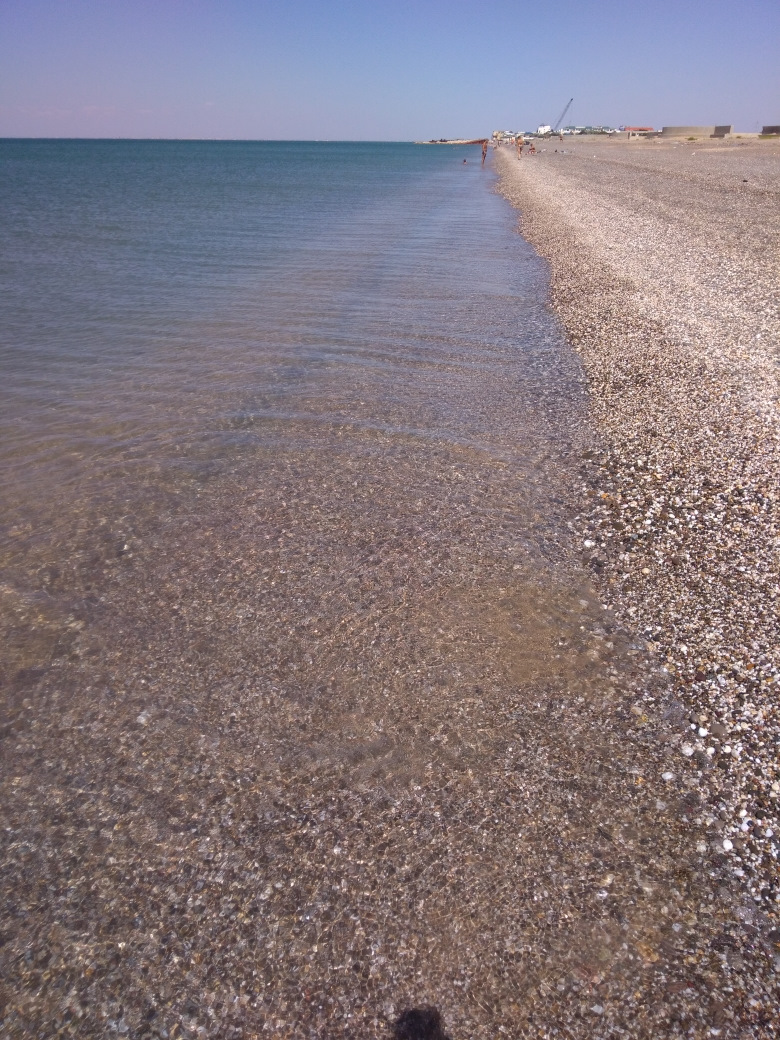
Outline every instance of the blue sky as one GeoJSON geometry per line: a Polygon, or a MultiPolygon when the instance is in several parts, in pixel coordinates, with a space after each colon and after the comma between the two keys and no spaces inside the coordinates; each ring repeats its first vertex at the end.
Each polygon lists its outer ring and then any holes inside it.
{"type": "Polygon", "coordinates": [[[484,135],[496,128],[525,129],[554,120],[572,95],[575,100],[567,122],[653,125],[730,123],[747,132],[780,121],[780,0],[619,0],[479,0],[141,0],[0,0],[0,136],[166,137],[391,140],[484,135]]]}

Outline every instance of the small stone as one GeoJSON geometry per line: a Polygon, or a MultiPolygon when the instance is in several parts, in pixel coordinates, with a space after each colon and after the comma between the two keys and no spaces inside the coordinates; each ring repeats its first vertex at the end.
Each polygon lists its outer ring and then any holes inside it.
{"type": "Polygon", "coordinates": [[[662,779],[665,781],[670,781],[674,779],[674,773],[670,771],[665,771],[662,775],[662,779]]]}
{"type": "Polygon", "coordinates": [[[602,1015],[604,1011],[603,1005],[596,1004],[591,1007],[592,1012],[597,1015],[602,1015]]]}
{"type": "Polygon", "coordinates": [[[733,842],[727,838],[722,841],[723,848],[726,852],[733,850],[733,842]]]}
{"type": "Polygon", "coordinates": [[[687,757],[691,757],[694,753],[694,749],[692,745],[688,744],[683,744],[681,747],[681,751],[683,755],[687,757]]]}

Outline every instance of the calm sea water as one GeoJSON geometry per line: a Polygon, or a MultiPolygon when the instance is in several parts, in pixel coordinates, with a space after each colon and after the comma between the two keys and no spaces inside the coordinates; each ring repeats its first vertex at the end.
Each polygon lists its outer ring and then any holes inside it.
{"type": "MultiPolygon", "coordinates": [[[[178,503],[215,486],[241,467],[246,483],[264,479],[264,454],[316,448],[322,473],[342,466],[346,430],[357,445],[356,456],[381,453],[385,444],[413,443],[419,451],[471,452],[522,475],[525,487],[549,481],[543,460],[558,457],[579,434],[578,369],[546,307],[544,268],[515,232],[509,207],[492,192],[494,175],[478,163],[478,150],[383,144],[4,141],[0,153],[3,183],[0,456],[5,489],[0,515],[0,552],[13,578],[5,605],[18,621],[18,598],[36,597],[46,576],[67,572],[60,591],[68,603],[73,591],[99,593],[104,554],[125,553],[125,526],[155,525],[178,503]],[[98,546],[87,531],[98,519],[114,533],[98,546]]],[[[8,669],[39,665],[22,624],[8,669]]],[[[556,526],[549,515],[539,527],[537,550],[556,526]]],[[[517,507],[487,497],[481,507],[488,513],[517,507]]],[[[530,515],[515,536],[528,542],[533,522],[530,515]]],[[[475,494],[468,471],[459,479],[475,494]]]]}
{"type": "MultiPolygon", "coordinates": [[[[18,1035],[52,1035],[78,1012],[80,1036],[141,1035],[153,1018],[156,1035],[240,1035],[229,1028],[287,1036],[381,1036],[402,1003],[440,1003],[458,1036],[496,1036],[499,1023],[519,1033],[533,1010],[556,1017],[550,994],[576,1002],[580,984],[610,975],[617,993],[650,987],[635,949],[661,949],[660,899],[679,898],[686,836],[639,781],[649,771],[622,728],[637,671],[579,568],[567,524],[581,492],[578,466],[588,438],[581,370],[547,306],[547,270],[515,230],[516,220],[475,149],[378,144],[7,141],[1,143],[0,617],[2,869],[9,896],[2,929],[18,1035]],[[642,846],[642,883],[639,890],[632,849],[642,846]]],[[[665,998],[647,989],[648,1008],[665,998]]]]}

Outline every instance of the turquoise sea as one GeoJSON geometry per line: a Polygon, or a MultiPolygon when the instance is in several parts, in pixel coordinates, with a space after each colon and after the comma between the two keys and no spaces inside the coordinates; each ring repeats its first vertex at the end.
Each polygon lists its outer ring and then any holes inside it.
{"type": "MultiPolygon", "coordinates": [[[[494,174],[479,164],[479,150],[397,144],[7,140],[0,145],[2,182],[0,456],[5,491],[0,509],[0,553],[13,578],[6,607],[18,618],[15,599],[39,595],[42,574],[68,572],[63,588],[46,586],[53,600],[100,592],[101,554],[124,552],[124,527],[150,527],[237,472],[250,485],[267,479],[263,460],[316,448],[320,472],[341,471],[345,431],[355,440],[358,459],[409,439],[423,452],[474,453],[521,473],[525,487],[548,479],[538,465],[579,436],[581,397],[578,368],[547,309],[545,268],[514,230],[515,215],[494,191],[494,174]],[[97,515],[112,533],[106,545],[82,544],[97,515]]],[[[1,666],[7,672],[43,664],[25,643],[25,623],[9,643],[18,648],[1,666]]],[[[539,528],[535,551],[542,549],[555,525],[550,515],[539,528]]],[[[479,508],[502,515],[508,505],[486,497],[479,508]]],[[[467,466],[462,482],[476,494],[467,466]]],[[[533,540],[526,524],[517,537],[533,540]]]]}

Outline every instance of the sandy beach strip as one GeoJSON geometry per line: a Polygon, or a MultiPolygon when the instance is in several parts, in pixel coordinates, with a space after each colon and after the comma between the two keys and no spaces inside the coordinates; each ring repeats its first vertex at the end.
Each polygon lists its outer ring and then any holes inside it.
{"type": "Polygon", "coordinates": [[[709,844],[742,887],[746,903],[775,919],[780,909],[777,856],[780,851],[780,443],[778,360],[780,301],[780,145],[775,142],[620,143],[580,140],[574,144],[550,142],[535,156],[518,159],[508,148],[494,152],[502,193],[521,211],[521,232],[550,263],[552,304],[584,363],[589,385],[591,416],[601,442],[592,459],[578,535],[605,601],[643,640],[672,677],[687,723],[677,736],[680,768],[696,779],[709,806],[709,844]]]}

